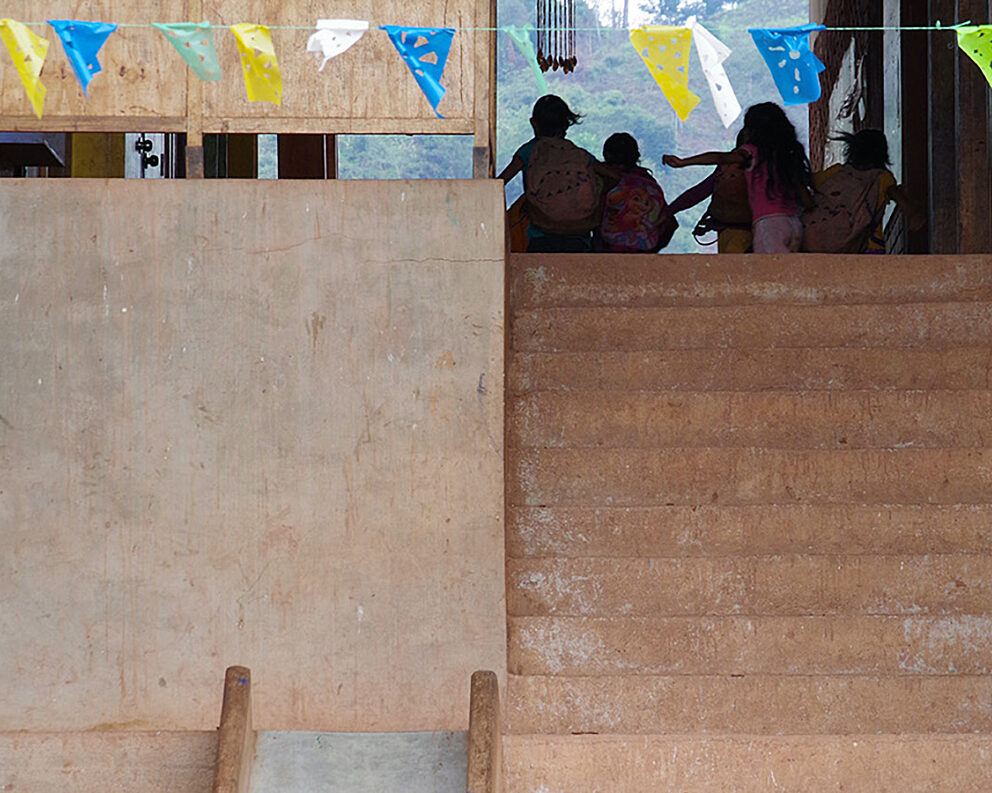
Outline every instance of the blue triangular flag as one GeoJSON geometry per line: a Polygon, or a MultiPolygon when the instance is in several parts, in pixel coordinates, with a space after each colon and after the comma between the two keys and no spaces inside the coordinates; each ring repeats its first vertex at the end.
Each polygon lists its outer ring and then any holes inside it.
{"type": "Polygon", "coordinates": [[[785,105],[806,104],[818,100],[821,94],[819,75],[826,67],[810,49],[809,35],[812,31],[826,29],[821,25],[810,24],[796,27],[775,29],[749,29],[752,39],[769,68],[785,105]]]}
{"type": "Polygon", "coordinates": [[[88,97],[87,87],[94,75],[103,70],[96,56],[111,33],[117,29],[117,24],[74,20],[48,20],[48,24],[52,26],[61,40],[65,52],[85,93],[88,97]]]}
{"type": "Polygon", "coordinates": [[[386,31],[397,50],[406,63],[439,118],[443,118],[436,109],[445,92],[440,80],[446,63],[455,31],[451,28],[422,28],[385,25],[379,28],[386,31]],[[423,60],[433,54],[434,60],[423,60]]]}

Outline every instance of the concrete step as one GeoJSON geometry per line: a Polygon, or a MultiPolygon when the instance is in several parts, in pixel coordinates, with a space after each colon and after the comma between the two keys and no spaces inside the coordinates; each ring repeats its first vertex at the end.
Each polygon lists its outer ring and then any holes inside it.
{"type": "Polygon", "coordinates": [[[615,735],[603,736],[510,735],[503,739],[507,790],[513,793],[733,793],[955,793],[992,790],[992,736],[964,734],[934,735],[843,735],[783,736],[615,735]]]}
{"type": "Polygon", "coordinates": [[[508,557],[672,557],[798,554],[824,555],[988,553],[992,545],[992,504],[887,506],[780,504],[751,506],[574,507],[511,507],[507,512],[506,540],[508,557]]]}
{"type": "Polygon", "coordinates": [[[142,791],[148,793],[211,793],[217,747],[217,731],[166,732],[102,731],[98,732],[0,732],[0,790],[12,793],[106,793],[110,791],[142,791]]]}
{"type": "Polygon", "coordinates": [[[857,616],[988,615],[992,601],[992,556],[955,554],[921,556],[751,556],[715,558],[523,559],[507,561],[507,611],[510,616],[643,617],[692,616],[817,616],[840,615],[857,616]]]}
{"type": "Polygon", "coordinates": [[[509,675],[504,724],[508,733],[684,734],[689,733],[738,733],[764,735],[818,735],[872,733],[992,733],[992,676],[863,677],[859,676],[613,676],[578,677],[509,675]]]}
{"type": "Polygon", "coordinates": [[[565,352],[517,352],[511,356],[507,370],[508,389],[511,394],[543,390],[716,391],[821,390],[992,389],[992,348],[985,346],[938,349],[846,347],[754,349],[713,349],[565,352]]]}
{"type": "Polygon", "coordinates": [[[936,256],[912,256],[890,257],[866,263],[851,257],[804,255],[801,267],[776,257],[699,255],[672,257],[634,257],[621,255],[573,256],[541,256],[511,255],[509,264],[511,305],[515,307],[605,305],[649,306],[766,303],[843,303],[914,302],[992,299],[992,274],[985,256],[940,257],[936,256]]]}
{"type": "Polygon", "coordinates": [[[595,676],[600,675],[860,675],[864,676],[933,675],[984,675],[992,672],[992,617],[960,615],[952,617],[683,617],[652,618],[636,617],[581,618],[567,617],[511,617],[508,621],[508,672],[519,675],[595,676]]]}
{"type": "Polygon", "coordinates": [[[536,309],[517,311],[512,316],[510,346],[515,351],[575,352],[721,348],[840,347],[891,347],[934,348],[988,346],[992,343],[992,304],[979,302],[856,305],[823,305],[799,306],[778,304],[722,307],[624,308],[602,307],[536,309]]]}
{"type": "Polygon", "coordinates": [[[434,731],[391,733],[349,733],[260,731],[257,737],[254,764],[248,793],[281,793],[286,790],[313,793],[379,793],[383,791],[407,791],[411,793],[460,793],[466,786],[468,745],[466,732],[434,731]]]}
{"type": "Polygon", "coordinates": [[[519,447],[751,447],[806,449],[925,448],[980,448],[992,441],[992,391],[745,392],[683,392],[675,393],[609,391],[539,392],[511,399],[508,407],[509,445],[519,447]]]}
{"type": "Polygon", "coordinates": [[[531,448],[522,450],[510,448],[507,453],[507,503],[512,506],[643,506],[725,504],[731,505],[808,503],[831,504],[986,504],[992,491],[992,451],[980,449],[815,450],[747,449],[630,449],[595,448],[575,449],[531,448]]]}

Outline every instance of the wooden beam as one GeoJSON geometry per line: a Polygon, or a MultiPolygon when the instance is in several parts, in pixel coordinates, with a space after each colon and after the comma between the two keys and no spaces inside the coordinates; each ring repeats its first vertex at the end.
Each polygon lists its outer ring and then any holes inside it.
{"type": "MultiPolygon", "coordinates": [[[[493,30],[479,29],[473,35],[474,112],[473,178],[490,178],[494,175],[495,153],[496,88],[495,67],[495,34],[493,30]]],[[[476,25],[481,28],[493,28],[495,24],[495,0],[476,0],[476,25]]]]}
{"type": "MultiPolygon", "coordinates": [[[[957,54],[957,91],[956,114],[958,207],[958,253],[980,253],[992,251],[992,216],[989,211],[992,198],[992,166],[989,143],[989,87],[981,70],[960,48],[955,47],[957,54]]],[[[989,0],[958,0],[957,20],[970,20],[974,24],[988,24],[990,17],[989,0]]]]}
{"type": "MultiPolygon", "coordinates": [[[[928,33],[929,44],[927,62],[929,66],[929,144],[930,210],[930,252],[940,254],[957,253],[958,240],[957,137],[955,112],[956,44],[955,33],[946,31],[932,31],[928,33]]],[[[929,17],[931,21],[955,19],[957,0],[929,0],[929,17]]]]}
{"type": "MultiPolygon", "coordinates": [[[[901,92],[900,103],[902,154],[902,185],[921,209],[929,210],[929,131],[928,34],[922,31],[902,31],[900,43],[901,92]]],[[[928,24],[929,16],[918,0],[901,0],[899,25],[918,27],[928,24]]],[[[907,235],[906,253],[929,253],[929,229],[907,235]]]]}
{"type": "Polygon", "coordinates": [[[252,727],[251,702],[251,674],[249,668],[233,665],[226,670],[212,793],[248,793],[249,789],[256,734],[252,727]]]}
{"type": "Polygon", "coordinates": [[[502,793],[503,787],[502,760],[502,737],[501,714],[497,675],[491,671],[475,671],[471,677],[468,743],[468,767],[466,789],[468,793],[502,793]]]}
{"type": "MultiPolygon", "coordinates": [[[[191,69],[186,69],[186,127],[185,172],[186,178],[204,178],[203,123],[203,89],[202,82],[191,69]]],[[[203,0],[187,0],[188,19],[199,20],[203,19],[203,0]]]]}

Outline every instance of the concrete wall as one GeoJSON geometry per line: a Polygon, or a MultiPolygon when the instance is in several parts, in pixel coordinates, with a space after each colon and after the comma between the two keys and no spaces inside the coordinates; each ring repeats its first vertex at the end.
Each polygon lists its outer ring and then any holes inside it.
{"type": "Polygon", "coordinates": [[[493,182],[5,181],[0,182],[0,523],[0,730],[117,727],[208,730],[217,724],[224,668],[237,662],[253,669],[256,726],[261,729],[378,730],[466,728],[471,671],[505,666],[502,506],[503,237],[501,185],[493,182]]]}

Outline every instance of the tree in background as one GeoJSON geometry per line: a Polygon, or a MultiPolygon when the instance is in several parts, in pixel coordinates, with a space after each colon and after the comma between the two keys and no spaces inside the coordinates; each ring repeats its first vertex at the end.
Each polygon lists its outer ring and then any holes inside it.
{"type": "Polygon", "coordinates": [[[643,0],[640,7],[649,20],[649,24],[670,25],[682,25],[690,16],[703,20],[721,12],[735,9],[740,3],[724,0],[643,0]]]}

